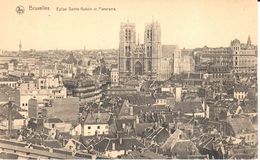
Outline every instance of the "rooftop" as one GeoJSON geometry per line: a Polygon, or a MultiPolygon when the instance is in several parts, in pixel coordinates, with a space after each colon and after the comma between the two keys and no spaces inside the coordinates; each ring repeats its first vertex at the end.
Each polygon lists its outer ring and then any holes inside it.
{"type": "Polygon", "coordinates": [[[109,122],[111,115],[108,113],[89,113],[86,118],[85,120],[85,124],[105,124],[109,122]]]}

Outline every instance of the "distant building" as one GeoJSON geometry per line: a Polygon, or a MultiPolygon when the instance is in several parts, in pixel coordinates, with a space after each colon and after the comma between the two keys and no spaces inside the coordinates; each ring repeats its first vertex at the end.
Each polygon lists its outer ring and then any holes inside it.
{"type": "Polygon", "coordinates": [[[165,57],[161,59],[161,65],[159,77],[160,80],[168,80],[174,73],[174,59],[171,57],[165,57]]]}
{"type": "Polygon", "coordinates": [[[81,74],[73,79],[65,79],[63,82],[68,91],[68,96],[79,97],[80,101],[85,102],[99,102],[102,96],[102,83],[96,83],[94,79],[91,77],[90,76],[81,74]]]}
{"type": "Polygon", "coordinates": [[[29,99],[36,99],[41,101],[44,99],[51,99],[66,98],[67,96],[67,90],[65,87],[61,86],[49,88],[38,88],[43,86],[39,85],[41,86],[36,85],[39,83],[32,81],[27,82],[29,83],[22,83],[20,86],[20,107],[25,110],[28,111],[28,103],[29,99]]]}
{"type": "Polygon", "coordinates": [[[229,47],[222,47],[212,48],[205,46],[206,47],[194,49],[195,63],[197,65],[204,63],[211,63],[215,65],[228,66],[232,66],[232,59],[231,48],[229,47]]]}
{"type": "Polygon", "coordinates": [[[228,66],[218,65],[210,65],[208,68],[207,72],[209,77],[209,81],[212,82],[220,82],[231,81],[233,80],[233,76],[231,72],[231,70],[232,68],[228,66]]]}
{"type": "Polygon", "coordinates": [[[228,133],[227,134],[240,139],[244,139],[247,144],[253,145],[257,144],[257,139],[258,139],[257,135],[257,131],[254,128],[252,123],[249,118],[243,117],[236,117],[228,119],[228,124],[229,124],[227,129],[228,133]]]}
{"type": "Polygon", "coordinates": [[[234,88],[234,98],[235,98],[240,101],[244,100],[247,96],[248,92],[246,87],[241,85],[236,85],[234,88]]]}
{"type": "Polygon", "coordinates": [[[118,68],[112,68],[111,71],[111,81],[112,85],[118,85],[119,83],[119,72],[118,68]]]}
{"type": "Polygon", "coordinates": [[[160,71],[160,60],[162,56],[161,43],[161,30],[159,22],[153,22],[145,25],[144,44],[139,44],[139,41],[136,45],[136,39],[135,24],[127,22],[128,23],[121,23],[120,31],[119,54],[119,81],[124,81],[124,79],[131,75],[140,75],[149,74],[156,78],[160,71]]]}
{"type": "Polygon", "coordinates": [[[68,98],[58,99],[54,99],[50,101],[50,105],[49,106],[45,108],[47,113],[46,112],[48,118],[58,118],[65,122],[69,122],[74,123],[72,122],[77,122],[79,117],[79,98],[77,97],[66,97],[68,98]]]}
{"type": "Polygon", "coordinates": [[[247,44],[239,43],[241,42],[237,39],[231,41],[231,46],[233,61],[233,71],[236,73],[256,73],[257,61],[257,47],[251,44],[251,40],[249,36],[248,39],[247,44]]]}
{"type": "Polygon", "coordinates": [[[14,89],[18,87],[18,80],[20,79],[16,78],[0,78],[0,86],[3,85],[7,85],[12,88],[14,89]]]}
{"type": "Polygon", "coordinates": [[[135,94],[137,93],[137,89],[132,87],[131,88],[129,87],[125,88],[127,87],[111,87],[111,88],[107,90],[106,95],[112,96],[115,95],[128,95],[135,94]]]}

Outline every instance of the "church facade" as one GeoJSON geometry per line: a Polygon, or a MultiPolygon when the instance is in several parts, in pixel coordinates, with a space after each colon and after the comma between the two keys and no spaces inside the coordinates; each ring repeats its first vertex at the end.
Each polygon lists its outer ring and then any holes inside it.
{"type": "Polygon", "coordinates": [[[125,23],[121,23],[119,41],[119,81],[124,81],[127,77],[131,76],[135,76],[149,75],[155,78],[158,77],[160,70],[162,54],[161,39],[161,28],[159,22],[153,22],[145,24],[144,39],[144,44],[139,44],[139,39],[136,43],[136,35],[135,24],[127,22],[125,23]]]}

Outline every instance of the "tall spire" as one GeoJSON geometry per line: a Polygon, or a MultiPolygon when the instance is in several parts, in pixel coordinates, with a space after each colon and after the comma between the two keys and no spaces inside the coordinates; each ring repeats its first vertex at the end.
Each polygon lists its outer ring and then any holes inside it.
{"type": "Polygon", "coordinates": [[[20,39],[19,46],[19,53],[21,53],[22,48],[22,44],[20,39]]]}
{"type": "Polygon", "coordinates": [[[139,37],[140,39],[139,34],[138,32],[138,37],[137,42],[138,46],[140,44],[139,37]]]}
{"type": "Polygon", "coordinates": [[[251,40],[250,35],[248,36],[247,45],[250,46],[251,44],[251,40]]]}

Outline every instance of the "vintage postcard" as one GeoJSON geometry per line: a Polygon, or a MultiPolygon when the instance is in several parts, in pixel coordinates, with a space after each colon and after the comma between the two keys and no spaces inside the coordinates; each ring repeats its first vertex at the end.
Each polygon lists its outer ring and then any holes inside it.
{"type": "Polygon", "coordinates": [[[257,0],[251,0],[102,0],[12,0],[0,2],[0,131],[0,159],[258,159],[258,90],[257,79],[258,31],[257,0]]]}

